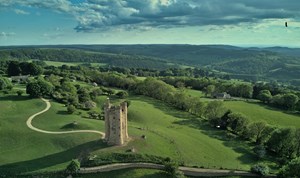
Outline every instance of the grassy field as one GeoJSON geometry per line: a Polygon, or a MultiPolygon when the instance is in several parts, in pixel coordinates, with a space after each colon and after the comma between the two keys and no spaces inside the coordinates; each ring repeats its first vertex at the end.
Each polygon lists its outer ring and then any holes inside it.
{"type": "Polygon", "coordinates": [[[250,119],[254,121],[259,121],[263,120],[272,125],[274,125],[280,127],[290,126],[293,127],[300,127],[300,116],[298,115],[289,114],[275,108],[272,108],[257,102],[258,103],[251,103],[243,101],[226,101],[224,103],[226,107],[233,110],[234,111],[242,113],[248,117],[250,119]]]}
{"type": "Polygon", "coordinates": [[[104,121],[97,120],[84,118],[80,115],[74,114],[71,115],[66,112],[66,107],[62,104],[57,103],[55,102],[51,102],[51,106],[50,110],[43,114],[38,116],[33,120],[32,125],[38,128],[51,131],[61,131],[77,129],[78,130],[95,130],[104,131],[104,121]],[[68,125],[73,124],[71,123],[76,122],[76,128],[68,127],[68,125]]]}
{"type": "MultiPolygon", "coordinates": [[[[27,128],[26,121],[29,116],[43,109],[46,105],[39,99],[30,99],[26,96],[19,97],[15,96],[0,96],[0,143],[0,173],[11,172],[15,173],[20,172],[49,171],[63,169],[71,159],[75,158],[86,150],[90,150],[99,149],[105,147],[100,139],[98,134],[75,134],[53,135],[38,133],[27,128]]],[[[49,125],[50,129],[53,126],[49,125]]]]}
{"type": "MultiPolygon", "coordinates": [[[[243,114],[253,121],[265,121],[270,124],[275,126],[282,127],[300,127],[300,115],[290,114],[278,109],[265,105],[258,101],[257,102],[235,101],[224,101],[224,103],[225,107],[232,110],[232,111],[239,112],[243,114]]],[[[188,89],[187,91],[189,95],[196,97],[201,97],[202,101],[213,101],[214,99],[205,98],[203,92],[196,90],[188,89]]]]}
{"type": "Polygon", "coordinates": [[[202,91],[191,89],[186,89],[187,94],[193,97],[204,97],[205,95],[202,91]]]}
{"type": "Polygon", "coordinates": [[[134,96],[130,98],[131,102],[129,109],[129,134],[132,138],[132,140],[127,146],[107,148],[95,151],[91,154],[102,154],[105,152],[125,152],[131,148],[135,148],[136,152],[155,155],[165,157],[170,157],[190,166],[200,166],[212,168],[243,169],[248,170],[251,163],[256,162],[253,158],[252,152],[250,147],[242,141],[234,140],[224,134],[224,132],[211,128],[191,115],[187,113],[175,110],[159,102],[159,101],[144,97],[138,96],[134,96]],[[141,135],[146,135],[147,139],[142,139],[141,135]]]}
{"type": "MultiPolygon", "coordinates": [[[[76,62],[66,62],[50,61],[44,61],[47,65],[52,66],[59,67],[63,65],[72,66],[84,65],[86,63],[76,62]]],[[[107,64],[101,63],[90,63],[92,67],[106,66],[105,65],[107,64]]]]}
{"type": "MultiPolygon", "coordinates": [[[[28,117],[34,113],[43,109],[45,105],[40,99],[30,99],[25,96],[20,97],[14,96],[1,96],[0,127],[1,138],[0,141],[0,172],[14,170],[25,172],[44,171],[63,169],[70,160],[88,152],[92,154],[99,154],[109,152],[118,152],[124,153],[134,147],[137,153],[148,154],[166,157],[170,157],[180,162],[190,166],[201,166],[209,168],[240,169],[248,170],[255,161],[251,147],[244,142],[234,139],[220,131],[212,128],[190,114],[173,109],[156,100],[150,98],[139,96],[130,96],[131,103],[128,114],[129,122],[129,134],[132,139],[125,147],[107,147],[100,139],[99,134],[90,134],[82,133],[58,135],[52,135],[35,132],[27,128],[25,123],[28,117]],[[146,135],[146,139],[141,138],[142,135],[146,135]]],[[[83,118],[79,115],[70,115],[66,114],[66,108],[61,104],[51,102],[52,106],[49,111],[36,117],[33,121],[33,126],[43,129],[53,131],[61,131],[73,129],[90,129],[104,131],[104,122],[99,120],[94,120],[83,118]],[[77,128],[68,128],[67,126],[76,120],[77,128]]],[[[104,103],[105,96],[99,97],[97,103],[104,103]]],[[[157,171],[152,174],[156,175],[157,171]]]]}

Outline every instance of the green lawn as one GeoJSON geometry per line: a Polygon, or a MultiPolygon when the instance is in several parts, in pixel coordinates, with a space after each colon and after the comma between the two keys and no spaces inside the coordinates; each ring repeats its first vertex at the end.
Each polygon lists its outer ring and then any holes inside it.
{"type": "Polygon", "coordinates": [[[132,138],[132,140],[127,146],[108,148],[95,151],[91,154],[100,154],[106,152],[126,152],[128,149],[133,148],[139,153],[143,153],[166,157],[170,157],[190,166],[202,166],[212,168],[243,169],[248,170],[251,164],[255,161],[250,147],[243,141],[238,141],[226,136],[223,131],[213,129],[193,116],[185,112],[178,111],[163,104],[156,100],[140,96],[134,96],[129,98],[131,102],[128,115],[129,121],[129,134],[132,138]],[[146,139],[141,138],[142,135],[146,135],[146,139]]]}
{"type": "Polygon", "coordinates": [[[258,102],[251,103],[243,101],[226,101],[224,103],[226,107],[233,110],[234,111],[242,113],[248,117],[250,119],[254,121],[259,121],[263,120],[272,125],[274,125],[280,127],[290,126],[295,127],[300,127],[300,116],[298,115],[288,114],[283,111],[279,110],[278,109],[269,107],[258,102]]]}
{"type": "MultiPolygon", "coordinates": [[[[118,152],[125,153],[128,149],[135,148],[137,153],[143,153],[165,157],[170,157],[189,166],[201,166],[210,168],[241,169],[248,170],[251,164],[255,162],[250,146],[243,141],[236,140],[224,134],[224,132],[212,128],[190,114],[176,110],[156,100],[150,98],[139,96],[132,96],[128,98],[131,102],[128,115],[129,121],[129,134],[132,139],[125,147],[108,147],[100,140],[100,136],[96,134],[79,133],[59,135],[52,135],[35,132],[27,128],[25,123],[28,117],[34,113],[43,109],[46,105],[39,99],[30,99],[25,96],[20,97],[14,96],[0,96],[0,135],[0,172],[15,170],[26,172],[63,169],[70,160],[88,152],[92,154],[99,154],[107,152],[118,152]],[[142,135],[146,135],[146,139],[141,138],[142,135]]],[[[65,106],[51,101],[52,106],[49,111],[38,116],[33,121],[33,125],[39,128],[52,131],[56,131],[71,130],[65,126],[76,121],[79,126],[74,129],[90,129],[104,131],[104,122],[99,120],[92,120],[80,117],[81,115],[67,115],[65,106]]],[[[98,97],[98,103],[105,101],[105,96],[98,97]]],[[[156,175],[157,171],[152,174],[156,175]]]]}
{"type": "Polygon", "coordinates": [[[76,66],[81,64],[83,63],[75,62],[65,62],[51,61],[44,61],[47,65],[52,66],[59,67],[63,65],[72,66],[76,66]]]}
{"type": "MultiPolygon", "coordinates": [[[[0,173],[11,172],[15,173],[20,172],[48,171],[53,170],[64,169],[68,162],[72,159],[83,153],[87,150],[99,149],[104,147],[102,142],[99,138],[99,134],[75,134],[53,135],[40,133],[30,130],[26,125],[26,121],[29,116],[45,108],[44,102],[39,99],[30,99],[26,96],[19,97],[15,96],[0,96],[0,144],[0,173]]],[[[48,127],[52,128],[51,123],[48,127]]]]}
{"type": "MultiPolygon", "coordinates": [[[[50,61],[44,61],[47,65],[52,66],[59,67],[63,65],[72,66],[76,66],[84,64],[85,63],[79,62],[66,62],[50,61]]],[[[92,67],[106,66],[105,65],[107,64],[101,63],[90,63],[92,67]]]]}
{"type": "MultiPolygon", "coordinates": [[[[72,122],[77,122],[76,130],[95,130],[104,131],[104,121],[85,118],[84,119],[81,115],[73,114],[68,114],[66,111],[66,107],[62,104],[57,103],[55,102],[51,102],[51,106],[50,110],[43,114],[38,116],[33,120],[32,125],[38,128],[51,131],[58,131],[73,130],[73,129],[68,127],[68,125],[74,123],[72,122]]],[[[80,111],[83,112],[85,111],[80,111]]],[[[99,138],[101,137],[100,135],[99,138]]]]}
{"type": "Polygon", "coordinates": [[[204,97],[205,95],[202,91],[191,89],[186,89],[187,94],[193,97],[204,97]]]}
{"type": "Polygon", "coordinates": [[[143,81],[148,77],[136,77],[138,80],[143,81]]]}

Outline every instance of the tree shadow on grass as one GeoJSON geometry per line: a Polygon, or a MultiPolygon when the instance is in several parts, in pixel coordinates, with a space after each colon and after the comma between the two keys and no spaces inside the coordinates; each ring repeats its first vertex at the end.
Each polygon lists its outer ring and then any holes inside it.
{"type": "Polygon", "coordinates": [[[79,158],[83,153],[84,152],[90,152],[108,147],[106,143],[103,142],[103,140],[96,140],[94,141],[88,142],[81,145],[76,146],[67,150],[57,153],[49,155],[39,158],[31,160],[12,163],[0,166],[0,171],[1,175],[15,175],[19,173],[24,173],[37,171],[69,161],[73,159],[79,158]]]}
{"type": "Polygon", "coordinates": [[[238,158],[242,163],[246,164],[250,164],[256,161],[256,157],[254,153],[251,148],[254,144],[248,142],[239,137],[224,130],[213,128],[205,121],[198,119],[186,119],[175,122],[173,123],[176,124],[188,126],[199,130],[203,133],[207,135],[212,138],[217,139],[222,141],[223,145],[230,148],[236,152],[243,154],[238,158]]]}
{"type": "Polygon", "coordinates": [[[59,110],[61,111],[57,111],[56,114],[63,115],[71,115],[66,111],[59,110]]]}
{"type": "Polygon", "coordinates": [[[24,101],[34,99],[28,96],[24,96],[10,95],[6,95],[4,96],[0,96],[0,101],[24,101]]]}
{"type": "Polygon", "coordinates": [[[130,97],[130,100],[138,100],[143,101],[152,105],[157,109],[162,111],[163,112],[167,115],[171,115],[171,116],[184,119],[197,118],[197,117],[190,114],[186,112],[178,110],[174,108],[173,107],[166,104],[161,101],[147,97],[143,96],[133,96],[135,97],[130,97]]]}
{"type": "Polygon", "coordinates": [[[151,98],[143,97],[135,96],[137,97],[132,97],[132,99],[137,100],[141,100],[153,105],[156,108],[160,110],[166,114],[169,115],[179,118],[180,118],[180,120],[174,121],[173,124],[176,124],[190,127],[198,130],[204,134],[207,135],[212,138],[217,139],[222,141],[223,145],[230,148],[236,152],[242,154],[238,159],[244,164],[249,164],[254,162],[257,161],[255,155],[251,149],[251,144],[231,134],[231,135],[226,133],[226,131],[215,128],[212,128],[206,120],[198,118],[189,113],[177,110],[157,100],[151,98]]]}

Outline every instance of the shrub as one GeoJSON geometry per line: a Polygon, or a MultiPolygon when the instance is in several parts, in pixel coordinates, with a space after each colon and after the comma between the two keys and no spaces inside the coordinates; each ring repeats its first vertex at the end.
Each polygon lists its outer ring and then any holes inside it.
{"type": "Polygon", "coordinates": [[[251,172],[256,173],[260,175],[264,175],[262,176],[269,174],[269,167],[263,163],[259,163],[254,165],[251,167],[251,172]]]}
{"type": "Polygon", "coordinates": [[[8,89],[11,90],[12,89],[12,85],[10,81],[9,82],[8,78],[2,77],[0,77],[0,90],[8,89]]]}
{"type": "Polygon", "coordinates": [[[66,169],[66,173],[71,174],[77,174],[80,168],[80,163],[77,159],[73,159],[67,167],[66,169]]]}
{"type": "Polygon", "coordinates": [[[90,110],[91,109],[95,107],[96,107],[96,103],[92,101],[87,101],[82,104],[82,109],[90,110]]]}
{"type": "Polygon", "coordinates": [[[67,111],[69,114],[73,114],[76,110],[76,107],[73,105],[68,105],[67,110],[67,111]]]}
{"type": "Polygon", "coordinates": [[[23,96],[21,95],[25,92],[21,90],[19,90],[16,92],[18,96],[23,96]]]}
{"type": "Polygon", "coordinates": [[[121,91],[116,94],[119,98],[126,98],[128,95],[129,94],[125,91],[121,91]]]}
{"type": "Polygon", "coordinates": [[[281,168],[279,172],[278,177],[283,177],[281,178],[288,177],[300,177],[300,157],[296,158],[292,160],[286,165],[281,168]]]}
{"type": "Polygon", "coordinates": [[[169,160],[171,161],[165,161],[164,164],[165,167],[164,168],[165,172],[170,176],[176,178],[183,178],[185,177],[183,173],[183,172],[178,169],[178,164],[176,162],[169,160]]]}
{"type": "Polygon", "coordinates": [[[88,114],[90,119],[98,119],[102,118],[102,115],[99,113],[95,111],[89,111],[88,114]]]}

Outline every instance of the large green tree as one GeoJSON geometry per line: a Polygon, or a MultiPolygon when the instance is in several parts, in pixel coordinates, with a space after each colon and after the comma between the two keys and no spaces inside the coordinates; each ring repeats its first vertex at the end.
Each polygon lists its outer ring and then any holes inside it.
{"type": "Polygon", "coordinates": [[[12,84],[9,80],[8,78],[4,77],[0,77],[0,90],[7,89],[11,89],[12,88],[12,84]]]}
{"type": "Polygon", "coordinates": [[[208,120],[210,120],[222,117],[226,111],[226,107],[225,109],[224,105],[222,101],[211,101],[213,102],[209,102],[206,106],[205,111],[205,115],[208,120]]]}
{"type": "Polygon", "coordinates": [[[299,178],[300,176],[300,157],[298,157],[292,160],[287,164],[281,168],[279,172],[278,177],[285,178],[299,178]]]}
{"type": "Polygon", "coordinates": [[[7,70],[8,76],[17,76],[21,74],[21,69],[19,65],[19,62],[17,61],[10,61],[8,65],[8,69],[7,70]]]}
{"type": "Polygon", "coordinates": [[[236,134],[241,135],[245,133],[246,133],[248,124],[249,124],[249,121],[247,117],[240,113],[233,113],[235,112],[228,114],[229,119],[228,120],[228,126],[227,126],[229,130],[230,130],[236,134]]]}
{"type": "Polygon", "coordinates": [[[286,159],[290,159],[295,157],[297,153],[298,144],[295,135],[296,137],[296,129],[292,128],[281,128],[276,130],[275,130],[270,138],[267,143],[267,145],[268,149],[276,153],[278,156],[279,157],[286,160],[286,159]]]}
{"type": "Polygon", "coordinates": [[[270,126],[264,121],[258,121],[250,124],[248,128],[248,136],[249,138],[254,140],[256,144],[260,144],[264,142],[270,137],[273,130],[274,129],[270,126]]]}
{"type": "Polygon", "coordinates": [[[290,109],[294,109],[295,108],[298,101],[299,101],[299,97],[296,95],[292,93],[288,93],[284,95],[283,94],[282,101],[283,99],[283,104],[286,108],[290,109]]]}
{"type": "Polygon", "coordinates": [[[266,103],[270,103],[270,102],[272,98],[271,92],[268,90],[261,90],[258,95],[257,98],[263,102],[266,103]]]}
{"type": "Polygon", "coordinates": [[[53,86],[52,84],[48,82],[43,79],[37,79],[39,80],[32,81],[27,84],[26,89],[26,93],[33,97],[37,97],[50,96],[52,94],[53,90],[53,86]]]}

